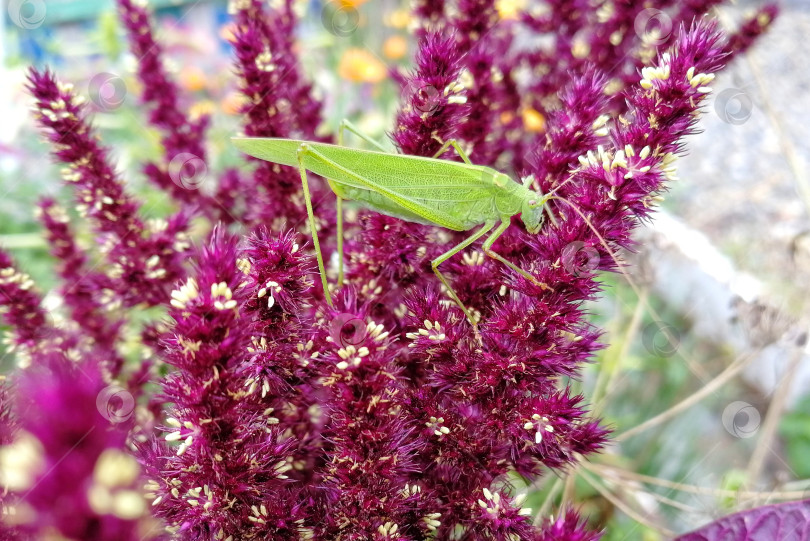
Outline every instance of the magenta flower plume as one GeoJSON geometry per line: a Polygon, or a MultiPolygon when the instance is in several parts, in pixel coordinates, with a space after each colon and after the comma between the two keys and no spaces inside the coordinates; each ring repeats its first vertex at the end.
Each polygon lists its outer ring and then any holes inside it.
{"type": "Polygon", "coordinates": [[[148,7],[131,0],[118,0],[121,20],[129,35],[130,50],[137,61],[137,74],[143,89],[140,100],[149,107],[149,122],[161,131],[164,150],[164,164],[147,163],[144,168],[145,174],[155,185],[169,193],[187,208],[201,210],[211,218],[228,220],[228,213],[219,208],[215,200],[200,190],[207,179],[206,153],[203,145],[205,132],[210,122],[208,114],[200,114],[193,120],[180,109],[180,99],[178,87],[167,75],[163,62],[163,47],[154,38],[148,7]]]}
{"type": "Polygon", "coordinates": [[[323,431],[325,461],[320,484],[326,495],[325,507],[318,510],[320,522],[315,538],[388,539],[423,539],[435,529],[437,515],[432,508],[432,489],[418,477],[422,467],[417,456],[425,444],[417,437],[416,426],[410,416],[402,414],[402,399],[408,392],[402,377],[402,369],[395,361],[396,347],[384,325],[375,321],[362,307],[357,306],[351,294],[338,301],[339,310],[328,310],[325,315],[326,326],[316,340],[321,354],[313,362],[320,373],[324,388],[322,407],[328,415],[323,431]]]}
{"type": "MultiPolygon", "coordinates": [[[[12,444],[18,429],[17,422],[12,411],[13,405],[13,400],[8,382],[0,379],[0,454],[2,449],[12,444]]],[[[16,526],[5,520],[0,522],[0,541],[28,540],[16,526]]],[[[0,495],[0,512],[4,517],[13,514],[15,509],[14,504],[19,500],[18,495],[11,491],[4,490],[0,495]]]]}
{"type": "Polygon", "coordinates": [[[510,54],[517,22],[501,19],[494,0],[464,0],[459,3],[459,13],[452,22],[459,49],[463,54],[461,61],[465,68],[463,79],[467,90],[469,113],[459,130],[458,137],[467,144],[467,148],[473,151],[477,164],[494,166],[498,158],[508,150],[519,155],[523,154],[523,147],[518,142],[522,135],[523,123],[519,113],[521,109],[521,99],[512,71],[514,60],[510,54]]]}
{"type": "Polygon", "coordinates": [[[763,33],[768,30],[779,12],[779,8],[777,4],[768,4],[761,7],[741,25],[739,29],[730,35],[728,40],[727,49],[731,56],[735,56],[743,53],[749,49],[763,33]]]}
{"type": "Polygon", "coordinates": [[[289,472],[292,468],[294,440],[279,427],[273,409],[260,402],[262,384],[248,378],[245,373],[251,339],[251,323],[245,308],[248,297],[248,282],[237,262],[236,242],[216,229],[209,244],[200,250],[195,273],[172,294],[170,315],[174,320],[166,339],[165,361],[176,368],[162,383],[165,399],[172,403],[163,431],[170,446],[155,442],[143,449],[150,477],[149,489],[156,514],[166,520],[172,530],[180,533],[187,539],[207,539],[211,537],[295,539],[304,526],[296,488],[289,486],[289,472]]]}
{"type": "MultiPolygon", "coordinates": [[[[320,122],[321,103],[313,98],[311,85],[306,82],[293,53],[294,17],[291,0],[286,0],[274,9],[268,9],[258,0],[247,0],[235,3],[234,18],[236,25],[233,40],[237,74],[245,101],[241,111],[244,116],[244,134],[248,136],[267,137],[283,137],[314,140],[327,140],[316,135],[315,130],[320,122]]],[[[300,191],[301,185],[300,177],[295,170],[256,160],[253,176],[254,196],[248,201],[247,218],[250,223],[271,225],[274,231],[288,226],[297,227],[304,225],[306,216],[300,191]]],[[[334,216],[328,209],[328,204],[320,205],[327,198],[317,179],[312,188],[314,201],[322,216],[334,216]]]]}
{"type": "Polygon", "coordinates": [[[393,137],[400,149],[407,154],[429,156],[434,154],[440,149],[442,142],[454,138],[459,127],[469,113],[464,83],[460,80],[462,73],[462,67],[459,63],[462,52],[455,43],[453,39],[436,34],[427,34],[415,60],[415,71],[410,75],[405,77],[403,84],[403,101],[405,105],[398,113],[393,137]]]}
{"type": "Polygon", "coordinates": [[[59,262],[58,272],[65,285],[61,293],[65,303],[71,309],[71,317],[78,325],[85,337],[90,339],[90,343],[102,351],[112,353],[104,361],[103,365],[113,379],[118,376],[124,361],[115,351],[115,344],[120,339],[119,331],[123,321],[110,316],[120,306],[120,299],[114,294],[111,277],[88,269],[86,253],[76,245],[74,234],[70,229],[68,216],[65,210],[58,206],[53,200],[47,198],[41,200],[38,215],[47,232],[47,240],[51,247],[51,254],[59,262]]]}
{"type": "Polygon", "coordinates": [[[541,531],[534,536],[535,541],[598,541],[601,537],[601,533],[589,531],[582,522],[579,516],[576,512],[569,510],[565,515],[558,518],[545,521],[541,527],[541,531]]]}
{"type": "Polygon", "coordinates": [[[38,120],[55,148],[54,156],[67,166],[63,173],[64,180],[74,188],[78,211],[89,220],[96,233],[100,236],[100,244],[106,245],[107,259],[110,266],[107,273],[113,282],[113,288],[121,297],[123,304],[129,306],[142,302],[154,305],[163,301],[168,294],[167,285],[182,276],[183,255],[188,246],[186,232],[188,216],[181,213],[166,221],[144,224],[138,216],[139,205],[125,191],[122,183],[109,159],[108,151],[100,145],[91,127],[85,118],[83,99],[74,95],[72,86],[59,83],[53,74],[32,69],[29,73],[29,88],[36,101],[35,107],[38,120]]]}
{"type": "Polygon", "coordinates": [[[295,467],[288,475],[296,480],[311,479],[323,423],[312,411],[319,408],[320,388],[318,374],[313,365],[317,354],[312,339],[309,318],[301,316],[309,313],[313,305],[313,257],[299,246],[293,234],[274,234],[261,226],[249,237],[239,260],[239,265],[247,276],[250,297],[245,304],[245,312],[252,319],[250,340],[245,345],[247,360],[240,374],[249,390],[259,398],[258,403],[263,412],[272,412],[274,422],[280,431],[293,436],[294,445],[289,450],[295,467]]]}
{"type": "Polygon", "coordinates": [[[17,350],[25,359],[29,358],[32,351],[38,349],[44,338],[53,333],[52,323],[42,305],[42,299],[34,287],[34,283],[30,276],[18,270],[10,256],[4,251],[0,249],[0,312],[3,316],[3,320],[11,329],[10,335],[6,336],[4,342],[12,351],[17,350]]]}
{"type": "Polygon", "coordinates": [[[418,20],[419,25],[416,31],[417,36],[421,37],[426,33],[440,33],[446,26],[447,20],[446,16],[447,12],[447,4],[442,0],[416,0],[412,5],[413,16],[418,20]]]}
{"type": "Polygon", "coordinates": [[[315,133],[321,118],[321,102],[313,97],[311,84],[307,81],[294,53],[294,31],[296,20],[292,0],[283,0],[269,9],[260,0],[245,0],[233,3],[233,14],[238,32],[235,43],[237,66],[243,85],[242,90],[248,100],[242,112],[247,116],[245,135],[270,136],[278,130],[283,130],[286,136],[311,140],[325,140],[315,133]],[[262,87],[273,91],[271,96],[254,93],[262,87]],[[260,107],[265,104],[278,106],[267,109],[260,107]]]}

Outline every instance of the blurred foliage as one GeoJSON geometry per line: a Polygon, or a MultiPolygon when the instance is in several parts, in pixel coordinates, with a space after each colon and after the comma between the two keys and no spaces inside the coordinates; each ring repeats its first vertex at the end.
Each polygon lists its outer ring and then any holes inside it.
{"type": "Polygon", "coordinates": [[[790,466],[799,478],[810,478],[810,394],[806,394],[794,411],[788,413],[783,416],[780,426],[780,434],[784,441],[786,457],[790,466]]]}

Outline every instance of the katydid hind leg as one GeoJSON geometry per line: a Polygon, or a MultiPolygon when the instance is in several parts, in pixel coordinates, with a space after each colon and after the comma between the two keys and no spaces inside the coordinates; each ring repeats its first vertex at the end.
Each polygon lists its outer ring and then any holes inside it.
{"type": "Polygon", "coordinates": [[[497,239],[506,231],[511,224],[511,217],[504,217],[500,224],[485,241],[483,245],[483,250],[486,255],[495,259],[526,278],[534,284],[544,289],[553,289],[546,284],[537,280],[533,275],[516,265],[491,249],[497,239]]]}
{"type": "Polygon", "coordinates": [[[437,158],[441,156],[449,147],[453,147],[459,156],[466,164],[470,165],[474,165],[470,160],[468,156],[455,139],[450,139],[442,144],[441,148],[434,154],[433,158],[437,158]]]}
{"type": "Polygon", "coordinates": [[[476,325],[473,317],[469,310],[463,303],[439,269],[439,265],[465,249],[492,229],[494,222],[486,222],[481,228],[460,243],[438,257],[431,262],[432,269],[441,282],[447,289],[450,296],[463,311],[472,325],[476,325]]]}
{"type": "Polygon", "coordinates": [[[369,143],[382,152],[390,153],[390,150],[385,148],[382,144],[363,133],[360,129],[347,119],[344,119],[341,123],[339,128],[338,141],[338,146],[344,146],[344,131],[348,131],[354,134],[369,143]]]}
{"type": "Polygon", "coordinates": [[[298,151],[297,156],[305,201],[310,227],[312,237],[323,288],[325,298],[329,306],[333,308],[333,305],[329,291],[328,286],[323,258],[318,237],[317,230],[307,178],[307,170],[303,162],[303,158],[307,150],[305,145],[301,145],[298,151]]]}

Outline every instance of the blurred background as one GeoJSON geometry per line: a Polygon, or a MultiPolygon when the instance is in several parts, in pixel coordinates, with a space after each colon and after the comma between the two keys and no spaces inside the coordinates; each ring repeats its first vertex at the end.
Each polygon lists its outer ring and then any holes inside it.
{"type": "MultiPolygon", "coordinates": [[[[810,276],[810,106],[810,58],[804,46],[810,31],[810,2],[794,0],[782,2],[782,13],[772,30],[717,78],[712,99],[699,125],[703,132],[687,138],[687,155],[678,162],[680,180],[672,185],[657,219],[640,230],[637,254],[623,254],[628,263],[625,274],[604,276],[607,293],[591,307],[594,323],[604,329],[607,347],[576,383],[618,439],[605,453],[572,472],[551,474],[533,486],[529,505],[543,513],[562,497],[575,499],[595,523],[608,526],[605,539],[662,539],[727,513],[761,504],[810,497],[810,356],[807,341],[810,276]]],[[[88,98],[95,123],[133,191],[145,200],[144,213],[163,217],[170,212],[165,196],[148,187],[138,165],[159,153],[159,138],[138,109],[135,69],[112,0],[4,0],[0,32],[0,245],[9,250],[46,293],[55,283],[51,260],[32,209],[43,194],[70,201],[30,114],[24,74],[28,65],[50,66],[88,98]]],[[[343,0],[359,14],[357,32],[335,33],[324,22],[321,2],[299,2],[299,56],[325,105],[324,131],[334,131],[340,120],[348,117],[374,138],[385,139],[398,105],[399,87],[391,78],[391,70],[408,69],[415,49],[407,3],[390,0],[343,0]]],[[[231,69],[230,26],[226,1],[151,0],[167,66],[185,92],[190,110],[214,115],[207,144],[213,170],[240,163],[227,138],[240,131],[239,96],[231,69]]],[[[717,17],[730,27],[756,2],[744,1],[717,10],[717,17]]],[[[503,13],[525,4],[503,0],[503,13]]],[[[4,372],[12,360],[3,356],[4,372]]]]}

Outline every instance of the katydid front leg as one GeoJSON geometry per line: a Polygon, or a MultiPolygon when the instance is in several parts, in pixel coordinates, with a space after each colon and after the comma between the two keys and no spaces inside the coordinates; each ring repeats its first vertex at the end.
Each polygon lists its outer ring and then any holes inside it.
{"type": "Polygon", "coordinates": [[[547,290],[553,290],[550,286],[537,280],[533,275],[519,267],[491,249],[494,243],[508,228],[511,224],[511,216],[503,216],[500,224],[486,240],[483,244],[483,251],[488,256],[499,261],[524,277],[535,285],[547,290]]]}
{"type": "Polygon", "coordinates": [[[495,222],[487,222],[477,231],[457,245],[432,261],[431,265],[434,272],[441,282],[447,288],[448,293],[457,305],[461,307],[470,322],[477,331],[477,324],[470,311],[463,303],[450,285],[448,281],[437,267],[442,263],[469,246],[493,228],[495,222]]]}

